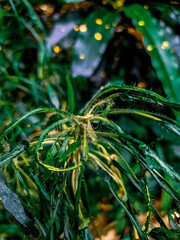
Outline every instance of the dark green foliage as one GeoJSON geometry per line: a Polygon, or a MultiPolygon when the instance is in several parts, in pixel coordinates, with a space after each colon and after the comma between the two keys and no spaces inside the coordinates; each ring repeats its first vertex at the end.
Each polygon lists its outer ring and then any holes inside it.
{"type": "Polygon", "coordinates": [[[94,239],[89,227],[93,219],[100,212],[98,204],[104,195],[113,210],[108,211],[109,221],[118,228],[121,239],[149,239],[149,235],[155,239],[179,239],[180,170],[179,165],[180,124],[179,119],[179,53],[177,41],[179,25],[179,4],[175,5],[174,1],[161,3],[153,1],[140,2],[111,0],[103,1],[55,1],[51,3],[47,1],[10,0],[1,2],[0,17],[0,86],[0,153],[0,196],[1,200],[0,211],[0,238],[7,239],[8,237],[24,239],[77,239],[90,240],[94,239]],[[151,220],[152,214],[161,227],[152,229],[151,220]],[[172,229],[169,229],[161,216],[168,213],[169,222],[172,229]],[[163,213],[154,207],[154,201],[160,200],[163,213]],[[143,224],[138,219],[138,215],[146,213],[147,216],[143,224]]]}
{"type": "Polygon", "coordinates": [[[152,231],[151,229],[150,236],[157,240],[173,240],[171,239],[178,240],[180,237],[180,229],[177,230],[171,229],[170,230],[162,228],[154,228],[152,231]]]}

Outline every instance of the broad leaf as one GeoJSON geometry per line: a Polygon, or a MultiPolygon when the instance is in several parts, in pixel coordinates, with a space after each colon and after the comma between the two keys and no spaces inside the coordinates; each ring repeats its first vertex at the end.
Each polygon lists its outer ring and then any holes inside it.
{"type": "Polygon", "coordinates": [[[29,221],[29,219],[26,214],[23,207],[17,194],[10,190],[7,186],[4,179],[2,171],[0,169],[0,197],[3,204],[6,210],[8,210],[11,214],[19,223],[25,227],[29,221]]]}
{"type": "Polygon", "coordinates": [[[152,62],[155,69],[159,78],[162,82],[164,86],[166,94],[172,98],[175,102],[180,102],[180,97],[179,93],[180,85],[180,79],[179,68],[177,60],[175,56],[170,50],[171,50],[170,44],[164,36],[165,35],[162,28],[161,29],[159,23],[155,18],[148,9],[144,9],[141,5],[137,4],[133,4],[123,8],[125,13],[128,17],[132,19],[133,23],[138,30],[143,34],[144,42],[148,52],[152,57],[152,62]]]}
{"type": "Polygon", "coordinates": [[[106,49],[107,45],[109,41],[112,37],[114,32],[114,27],[118,23],[119,19],[118,14],[110,12],[105,9],[101,8],[92,12],[82,23],[80,27],[79,35],[74,47],[72,65],[72,73],[73,77],[83,76],[84,77],[90,77],[94,72],[99,64],[106,49]],[[98,23],[99,20],[99,25],[98,23]]]}

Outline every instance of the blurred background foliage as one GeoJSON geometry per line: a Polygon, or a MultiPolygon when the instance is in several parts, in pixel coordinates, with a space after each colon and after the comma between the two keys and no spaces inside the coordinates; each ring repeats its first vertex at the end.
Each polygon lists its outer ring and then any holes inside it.
{"type": "MultiPolygon", "coordinates": [[[[75,103],[73,111],[77,113],[86,102],[90,100],[95,91],[110,81],[120,80],[122,84],[131,85],[152,90],[180,104],[180,5],[179,1],[162,1],[100,0],[93,1],[73,0],[35,1],[21,0],[0,1],[0,124],[0,130],[3,131],[8,124],[26,112],[40,106],[54,107],[68,110],[68,88],[72,86],[66,81],[66,75],[70,77],[74,91],[75,103]]],[[[129,239],[128,231],[128,224],[123,212],[114,201],[102,182],[96,183],[94,174],[89,170],[88,179],[90,210],[93,220],[90,227],[95,239],[107,239],[102,235],[106,233],[113,235],[115,239],[129,239]]],[[[150,120],[145,120],[135,116],[123,116],[115,119],[123,130],[144,141],[155,149],[164,161],[169,162],[180,173],[179,164],[180,150],[179,139],[174,135],[161,128],[155,123],[150,120]]],[[[166,193],[158,187],[155,181],[149,180],[151,194],[155,200],[156,207],[167,222],[168,209],[176,209],[176,205],[166,193]]],[[[0,205],[0,239],[23,239],[23,234],[19,231],[7,212],[0,205]]],[[[28,131],[28,137],[23,129],[27,128],[25,124],[18,128],[10,140],[12,146],[16,146],[17,142],[16,136],[20,133],[21,137],[31,140],[35,128],[37,135],[41,124],[42,116],[40,117],[31,117],[27,120],[33,126],[28,131]]],[[[145,217],[140,198],[132,191],[131,195],[137,214],[143,223],[145,217]]],[[[141,109],[149,108],[154,112],[160,112],[166,115],[166,108],[159,106],[141,105],[141,109]]],[[[135,108],[137,103],[130,100],[123,103],[125,108],[130,105],[135,108]]],[[[10,179],[13,183],[13,188],[18,189],[18,181],[10,179]]],[[[180,119],[172,112],[167,112],[170,117],[180,119]]],[[[176,215],[176,222],[179,222],[179,215],[176,215]]],[[[49,121],[53,121],[50,116],[46,116],[49,121]]],[[[152,226],[158,225],[152,220],[152,226]]],[[[129,155],[129,163],[133,159],[129,155]]],[[[167,181],[169,176],[164,176],[167,181]]]]}

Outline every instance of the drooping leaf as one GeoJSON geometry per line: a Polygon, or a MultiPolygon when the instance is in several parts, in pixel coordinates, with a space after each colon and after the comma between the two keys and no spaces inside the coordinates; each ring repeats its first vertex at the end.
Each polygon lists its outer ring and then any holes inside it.
{"type": "Polygon", "coordinates": [[[69,146],[67,150],[61,155],[59,161],[62,161],[63,160],[76,149],[80,146],[81,142],[81,140],[79,139],[75,142],[74,142],[70,145],[69,146]]]}
{"type": "Polygon", "coordinates": [[[142,240],[148,240],[147,236],[144,234],[136,220],[129,211],[126,207],[123,202],[118,196],[114,187],[112,183],[113,181],[112,177],[110,176],[108,172],[101,169],[97,169],[99,170],[96,170],[97,175],[100,176],[103,181],[107,183],[112,193],[116,199],[118,203],[124,210],[132,223],[135,227],[138,232],[138,233],[142,240]]]}
{"type": "Polygon", "coordinates": [[[7,186],[4,179],[2,171],[0,169],[0,197],[3,204],[6,210],[10,212],[10,213],[22,226],[26,227],[29,221],[29,219],[26,214],[23,207],[17,194],[10,190],[7,186]]]}
{"type": "Polygon", "coordinates": [[[52,108],[41,107],[37,108],[25,114],[21,117],[16,120],[16,121],[11,124],[10,125],[0,136],[0,141],[9,133],[22,122],[29,117],[38,113],[49,112],[57,113],[67,116],[71,115],[70,114],[64,111],[58,109],[52,108]]]}
{"type": "Polygon", "coordinates": [[[148,52],[152,57],[152,62],[155,69],[159,78],[162,82],[164,86],[166,94],[171,97],[171,99],[177,102],[180,102],[179,87],[180,89],[180,79],[179,68],[178,63],[176,58],[170,50],[171,50],[170,44],[164,36],[165,35],[162,28],[161,29],[157,20],[151,13],[148,9],[144,9],[141,5],[137,4],[133,4],[123,8],[125,13],[127,17],[131,18],[135,26],[143,35],[144,42],[148,52]]]}
{"type": "Polygon", "coordinates": [[[0,167],[1,167],[7,164],[16,157],[20,155],[23,152],[28,149],[29,145],[28,141],[24,140],[20,143],[22,144],[20,144],[9,153],[5,155],[0,158],[0,167]]]}

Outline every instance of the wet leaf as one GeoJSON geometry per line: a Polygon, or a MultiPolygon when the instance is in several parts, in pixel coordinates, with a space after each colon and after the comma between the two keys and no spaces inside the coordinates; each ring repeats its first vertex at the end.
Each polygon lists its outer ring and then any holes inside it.
{"type": "Polygon", "coordinates": [[[161,29],[157,20],[151,13],[148,9],[144,9],[141,5],[137,4],[133,4],[126,7],[124,7],[124,11],[127,17],[131,18],[135,26],[143,35],[144,42],[147,50],[152,57],[152,62],[155,69],[159,78],[162,82],[164,86],[166,94],[171,97],[171,99],[177,102],[180,102],[179,87],[180,89],[180,79],[179,68],[177,60],[175,56],[170,52],[171,48],[170,44],[164,36],[165,36],[164,32],[162,28],[161,29]]]}
{"type": "Polygon", "coordinates": [[[169,222],[173,230],[174,229],[180,229],[180,216],[178,212],[174,210],[170,210],[168,213],[169,222]],[[178,222],[179,220],[179,224],[178,222]]]}
{"type": "Polygon", "coordinates": [[[113,14],[109,11],[105,9],[101,8],[101,9],[96,10],[89,14],[87,18],[81,23],[77,41],[76,40],[73,53],[72,68],[72,74],[74,78],[79,76],[86,77],[90,77],[94,72],[99,64],[106,49],[107,45],[109,41],[112,37],[114,32],[114,26],[118,23],[119,19],[118,14],[114,13],[113,14]],[[98,22],[96,23],[97,19],[100,20],[98,25],[98,22]]]}
{"type": "Polygon", "coordinates": [[[150,236],[156,240],[179,240],[180,238],[180,229],[175,230],[173,229],[156,228],[153,228],[149,234],[150,236]]]}
{"type": "Polygon", "coordinates": [[[67,150],[60,156],[59,161],[62,161],[63,160],[76,149],[81,145],[81,142],[80,137],[78,140],[70,145],[69,146],[67,150]]]}
{"type": "Polygon", "coordinates": [[[118,196],[116,191],[112,183],[113,183],[113,179],[112,178],[108,173],[108,172],[101,169],[97,169],[99,170],[96,170],[96,174],[101,177],[102,180],[108,184],[109,188],[116,199],[118,203],[124,210],[129,218],[131,222],[135,227],[138,232],[138,233],[142,240],[146,240],[148,239],[146,235],[144,234],[140,228],[140,227],[133,215],[132,215],[124,204],[122,200],[118,196]]]}
{"type": "Polygon", "coordinates": [[[2,167],[7,164],[16,157],[20,155],[22,153],[28,149],[29,145],[28,141],[24,140],[20,143],[22,144],[20,144],[9,153],[5,155],[0,158],[0,167],[2,167]]]}
{"type": "Polygon", "coordinates": [[[13,217],[22,225],[23,225],[25,228],[29,221],[29,219],[26,214],[23,207],[17,194],[10,190],[7,186],[4,179],[2,171],[0,169],[0,197],[3,204],[6,210],[10,212],[13,217]]]}

